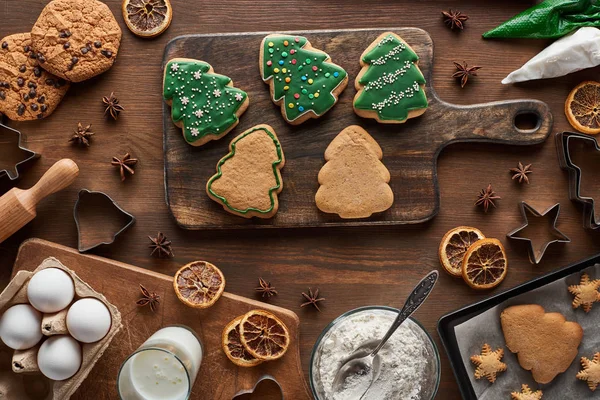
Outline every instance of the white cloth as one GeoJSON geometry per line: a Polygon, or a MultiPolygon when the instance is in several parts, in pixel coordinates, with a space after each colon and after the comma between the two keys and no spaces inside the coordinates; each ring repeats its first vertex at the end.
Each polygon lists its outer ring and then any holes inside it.
{"type": "Polygon", "coordinates": [[[600,65],[600,29],[592,27],[582,27],[573,33],[559,39],[546,48],[518,69],[509,74],[506,78],[502,80],[502,84],[507,84],[532,80],[563,76],[584,69],[600,65]]]}

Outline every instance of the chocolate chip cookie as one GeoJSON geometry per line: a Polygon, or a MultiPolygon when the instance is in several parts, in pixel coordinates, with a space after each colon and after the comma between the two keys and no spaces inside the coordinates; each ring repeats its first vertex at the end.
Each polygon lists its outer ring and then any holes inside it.
{"type": "Polygon", "coordinates": [[[40,63],[44,69],[60,77],[73,82],[80,82],[107,71],[115,61],[120,44],[121,36],[121,30],[111,11],[104,3],[94,0],[52,0],[43,10],[31,31],[32,45],[40,63]]]}
{"type": "Polygon", "coordinates": [[[70,87],[68,82],[51,74],[40,67],[36,55],[31,46],[31,38],[29,33],[21,33],[8,36],[0,40],[0,112],[6,115],[10,120],[24,121],[44,118],[52,113],[70,87]]]}

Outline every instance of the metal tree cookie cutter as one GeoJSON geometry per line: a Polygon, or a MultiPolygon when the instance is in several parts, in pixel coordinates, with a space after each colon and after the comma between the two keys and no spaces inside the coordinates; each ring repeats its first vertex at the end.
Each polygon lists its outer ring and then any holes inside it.
{"type": "Polygon", "coordinates": [[[74,217],[78,232],[78,248],[79,252],[85,252],[101,245],[108,245],[113,243],[117,237],[135,223],[135,217],[121,208],[113,199],[103,192],[99,192],[82,189],[79,193],[77,200],[74,207],[74,217]]]}
{"type": "Polygon", "coordinates": [[[231,400],[249,400],[255,398],[253,395],[256,391],[255,395],[258,400],[260,395],[265,395],[261,392],[258,391],[264,387],[268,387],[270,396],[269,395],[269,399],[277,397],[284,400],[283,391],[280,384],[273,376],[269,375],[262,375],[252,389],[244,390],[237,393],[231,400]]]}
{"type": "Polygon", "coordinates": [[[595,210],[595,202],[593,198],[589,197],[581,196],[581,181],[582,173],[581,168],[574,164],[571,157],[570,144],[574,141],[586,141],[593,145],[596,151],[600,151],[600,148],[595,138],[583,134],[571,132],[558,132],[555,137],[558,156],[560,165],[562,169],[568,171],[569,187],[569,198],[573,201],[583,206],[583,227],[589,229],[596,229],[600,228],[600,221],[597,221],[595,210]]]}
{"type": "Polygon", "coordinates": [[[23,154],[24,158],[20,161],[15,163],[12,169],[4,168],[6,169],[0,169],[0,178],[6,175],[12,182],[20,177],[20,173],[19,168],[23,165],[31,161],[40,157],[40,155],[28,149],[22,145],[22,136],[21,132],[11,128],[1,123],[0,124],[0,159],[5,158],[4,154],[8,154],[9,150],[12,154],[16,150],[23,154]],[[14,142],[5,140],[5,138],[10,135],[18,135],[18,139],[15,150],[14,142]]]}
{"type": "Polygon", "coordinates": [[[541,213],[522,200],[520,207],[525,223],[519,227],[507,234],[507,238],[524,241],[529,243],[529,258],[531,263],[538,264],[541,260],[549,245],[553,243],[569,243],[571,242],[570,238],[557,229],[556,225],[560,210],[560,204],[557,203],[547,209],[542,213],[541,213]],[[530,238],[518,235],[529,226],[531,215],[535,218],[544,218],[548,219],[550,231],[554,239],[552,240],[547,240],[539,250],[534,249],[533,242],[530,238]]]}

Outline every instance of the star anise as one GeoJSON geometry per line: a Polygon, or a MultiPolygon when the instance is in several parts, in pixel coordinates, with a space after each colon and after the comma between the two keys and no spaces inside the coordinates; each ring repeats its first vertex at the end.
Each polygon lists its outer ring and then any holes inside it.
{"type": "Polygon", "coordinates": [[[469,67],[465,61],[461,64],[457,62],[453,62],[457,70],[452,76],[454,78],[460,79],[461,84],[461,88],[465,86],[468,81],[469,76],[477,76],[477,71],[483,67],[475,66],[469,67]]]}
{"type": "Polygon", "coordinates": [[[524,181],[525,183],[529,184],[529,179],[527,175],[528,174],[532,173],[531,166],[531,164],[525,165],[523,165],[520,161],[517,168],[511,168],[509,172],[513,173],[512,179],[514,180],[518,179],[518,182],[521,183],[524,181]]]}
{"type": "Polygon", "coordinates": [[[311,305],[315,307],[319,312],[321,311],[318,305],[318,303],[325,300],[325,298],[319,298],[319,289],[318,289],[314,292],[314,294],[310,287],[307,293],[309,294],[302,292],[302,296],[307,300],[305,303],[301,304],[301,307],[303,307],[311,305]]]}
{"type": "Polygon", "coordinates": [[[160,296],[155,292],[151,292],[146,289],[142,284],[139,284],[142,297],[136,301],[136,304],[141,307],[149,305],[150,309],[154,312],[158,306],[160,302],[160,296]]]}
{"type": "Polygon", "coordinates": [[[469,19],[468,15],[464,14],[457,10],[450,9],[449,11],[442,11],[444,22],[452,31],[455,28],[462,30],[464,29],[464,23],[469,19]]]}
{"type": "Polygon", "coordinates": [[[158,232],[157,237],[153,239],[150,235],[148,237],[152,243],[152,244],[148,247],[152,249],[151,256],[156,255],[160,258],[164,256],[167,257],[173,257],[174,255],[171,246],[172,242],[168,240],[166,236],[162,232],[158,232]]]}
{"type": "Polygon", "coordinates": [[[476,206],[483,206],[485,212],[487,212],[490,205],[496,207],[493,200],[501,199],[501,197],[496,195],[492,188],[492,184],[489,184],[486,189],[482,189],[478,196],[478,200],[475,203],[476,206]]]}
{"type": "Polygon", "coordinates": [[[108,112],[115,121],[118,117],[120,112],[125,110],[123,106],[119,104],[119,100],[114,94],[114,92],[111,92],[110,96],[104,96],[102,100],[106,108],[104,113],[106,116],[108,112]]]}
{"type": "Polygon", "coordinates": [[[265,281],[264,279],[259,277],[259,287],[256,287],[256,291],[260,293],[262,297],[271,297],[278,294],[278,293],[274,286],[272,286],[270,282],[265,281]]]}
{"type": "Polygon", "coordinates": [[[132,176],[135,172],[132,167],[136,165],[139,159],[131,158],[131,154],[126,153],[121,160],[117,157],[112,157],[111,165],[119,167],[120,169],[121,180],[125,182],[126,176],[125,172],[129,172],[132,176]]]}
{"type": "Polygon", "coordinates": [[[91,128],[91,123],[85,127],[79,122],[77,128],[72,136],[69,140],[69,142],[73,142],[80,145],[84,145],[88,147],[90,146],[90,140],[94,133],[88,130],[91,128]]]}

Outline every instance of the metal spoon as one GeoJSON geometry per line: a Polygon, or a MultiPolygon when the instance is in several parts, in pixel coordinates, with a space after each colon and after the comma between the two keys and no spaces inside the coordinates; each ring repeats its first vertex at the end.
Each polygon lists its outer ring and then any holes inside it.
{"type": "Polygon", "coordinates": [[[429,295],[437,281],[439,275],[437,270],[434,270],[429,273],[418,283],[409,296],[394,322],[374,350],[370,350],[373,348],[373,341],[369,341],[363,344],[349,357],[345,361],[338,371],[332,385],[334,393],[339,393],[343,388],[344,383],[350,376],[357,375],[363,376],[371,373],[371,378],[368,386],[362,391],[362,396],[358,397],[360,400],[379,376],[381,363],[378,353],[392,335],[407,318],[416,311],[429,295]]]}

